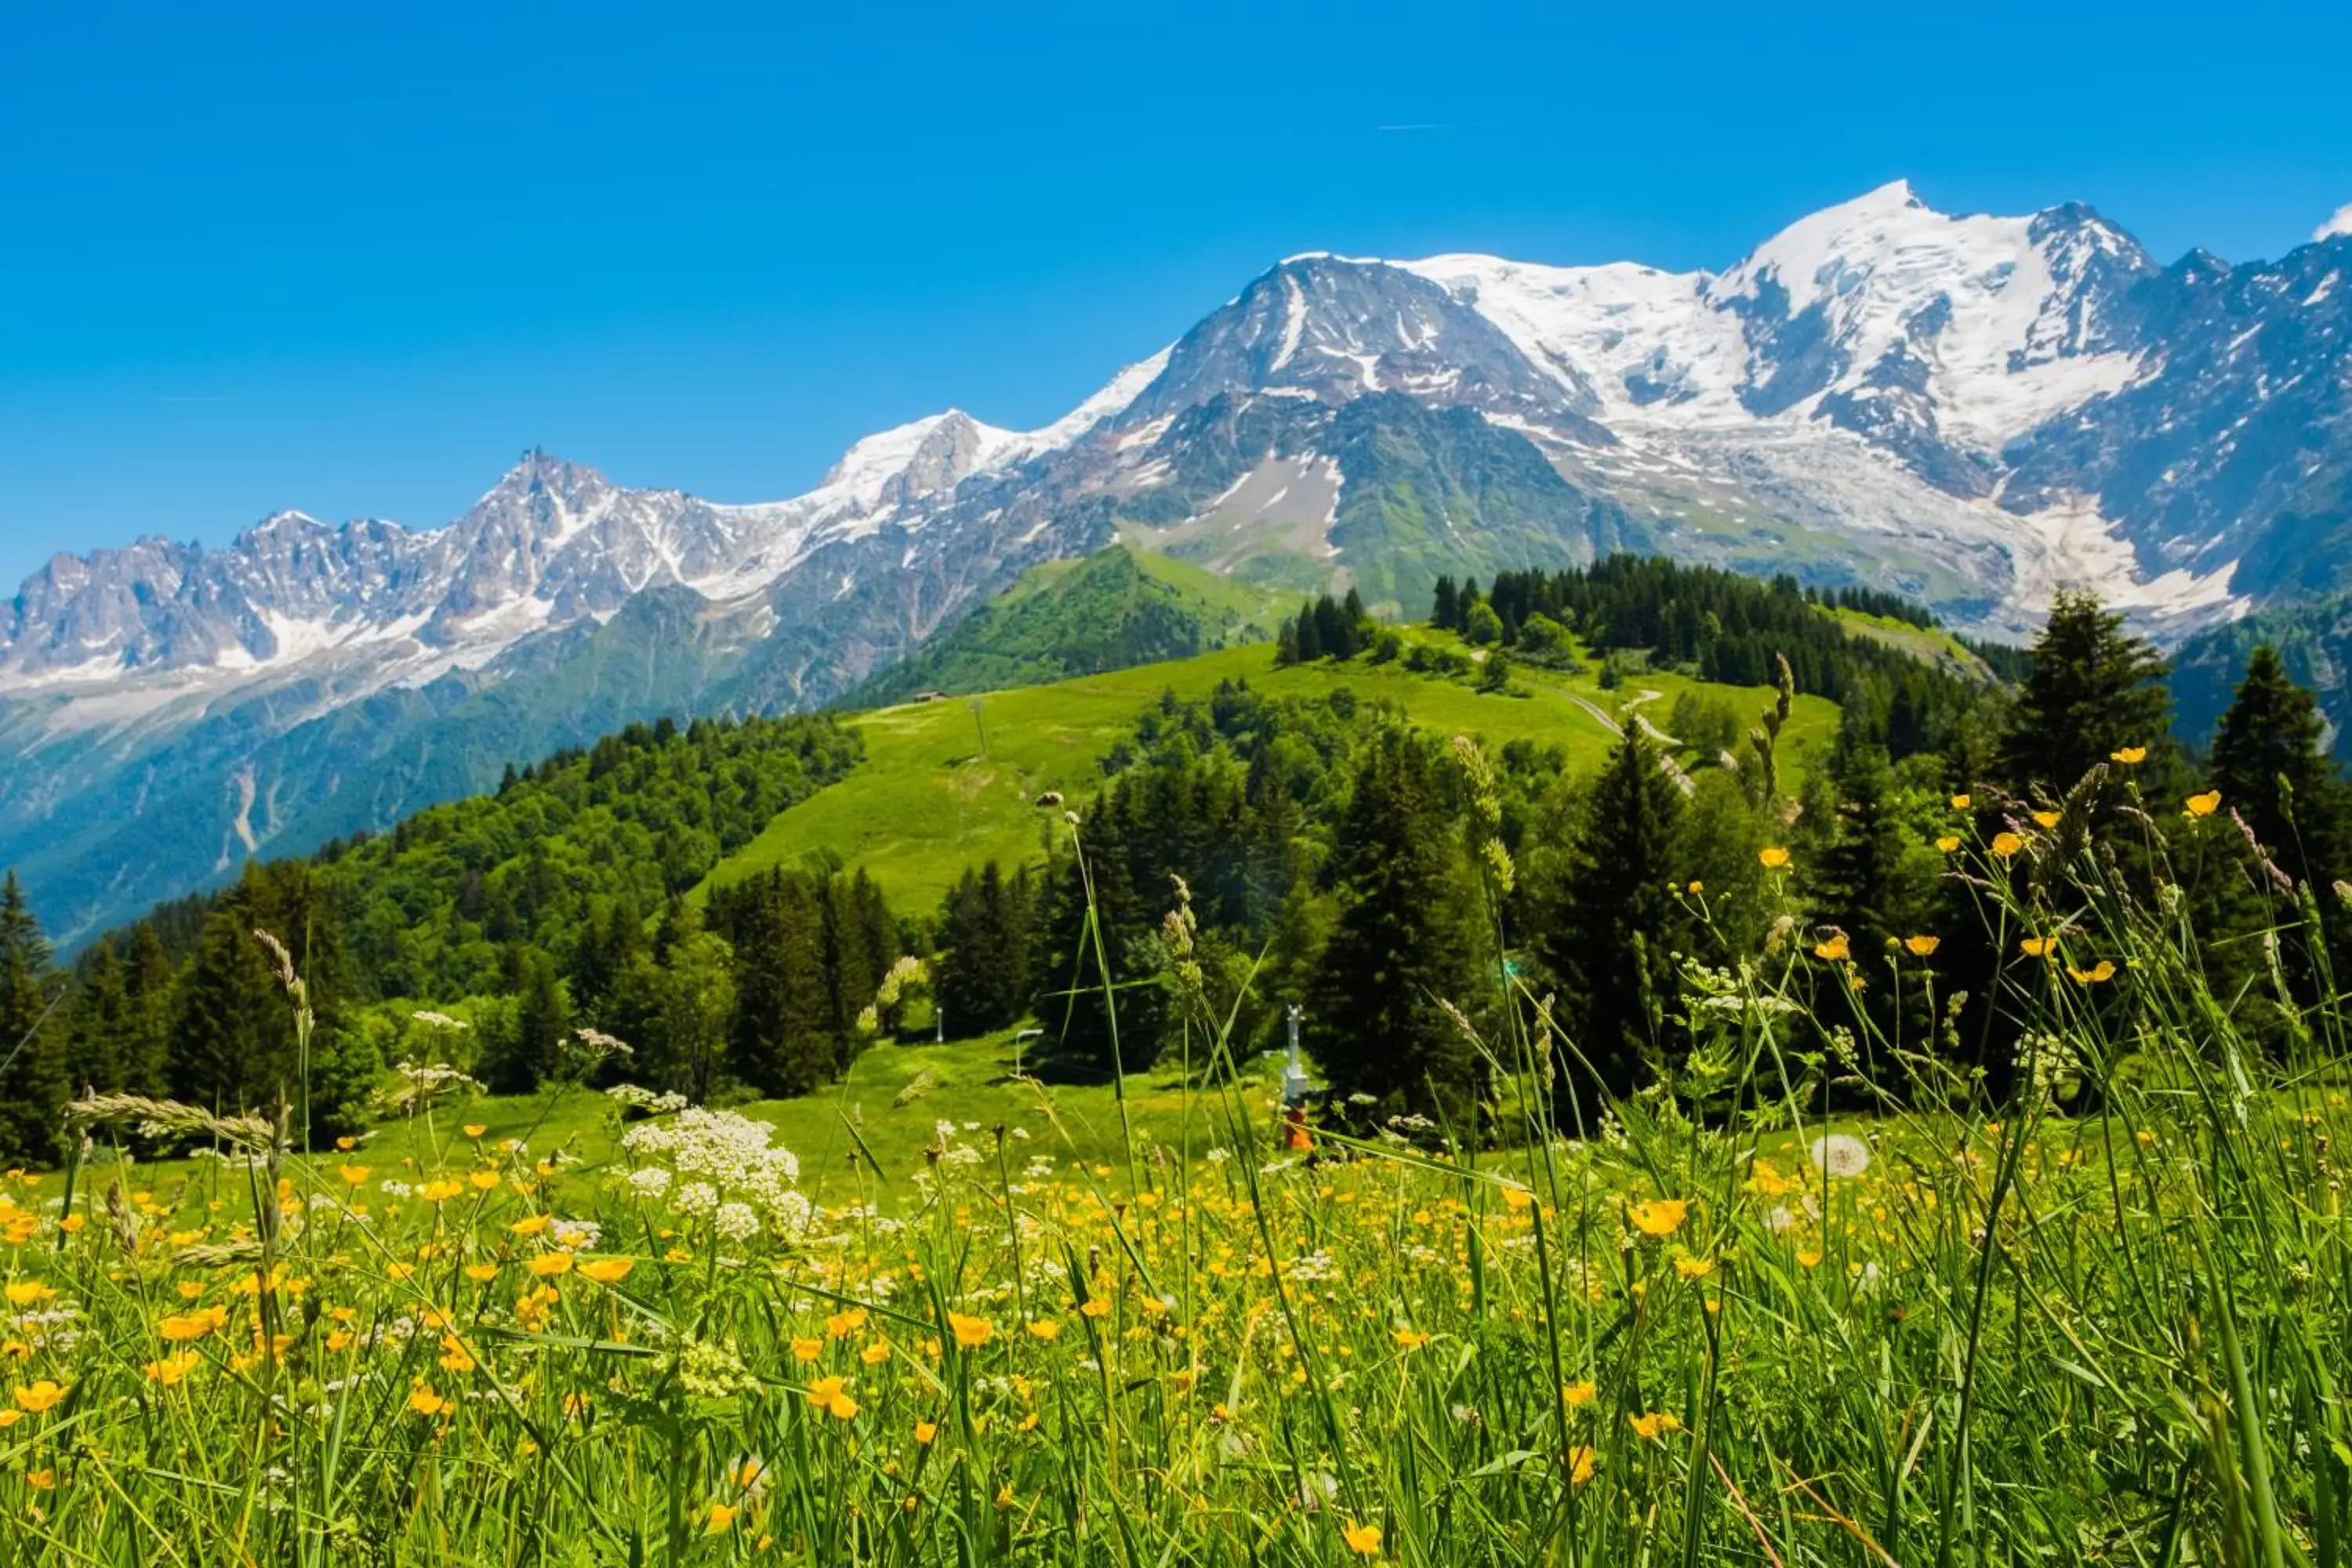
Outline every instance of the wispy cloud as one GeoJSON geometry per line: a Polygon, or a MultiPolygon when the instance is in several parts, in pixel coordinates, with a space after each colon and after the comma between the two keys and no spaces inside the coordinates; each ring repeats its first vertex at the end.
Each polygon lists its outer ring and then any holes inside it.
{"type": "Polygon", "coordinates": [[[232,403],[243,400],[235,395],[158,395],[154,400],[160,403],[172,404],[202,404],[232,403]]]}
{"type": "Polygon", "coordinates": [[[1449,128],[1449,122],[1408,122],[1376,125],[1376,131],[1381,132],[1410,132],[1433,131],[1449,128]]]}
{"type": "Polygon", "coordinates": [[[2348,203],[2338,208],[2329,219],[2314,231],[2313,241],[2323,241],[2338,236],[2352,235],[2352,203],[2348,203]]]}

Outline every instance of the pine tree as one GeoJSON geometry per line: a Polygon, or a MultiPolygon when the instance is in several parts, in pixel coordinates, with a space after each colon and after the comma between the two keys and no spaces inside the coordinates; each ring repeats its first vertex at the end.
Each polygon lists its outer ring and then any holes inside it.
{"type": "Polygon", "coordinates": [[[808,1092],[834,1077],[844,1060],[825,969],[824,916],[813,878],[779,869],[730,889],[716,921],[734,947],[736,1000],[730,1033],[730,1059],[735,1074],[769,1095],[786,1096],[808,1092]]]}
{"type": "Polygon", "coordinates": [[[1472,878],[1465,866],[1445,795],[1443,764],[1426,738],[1391,725],[1367,741],[1350,802],[1339,827],[1333,864],[1339,910],[1315,981],[1308,1012],[1314,1051],[1335,1091],[1368,1095],[1389,1105],[1465,1115],[1474,1101],[1478,1074],[1475,1047],[1442,1004],[1480,1012],[1486,987],[1475,955],[1472,878]]]}
{"type": "Polygon", "coordinates": [[[111,1091],[127,1087],[123,1050],[130,1042],[130,1003],[123,967],[117,958],[111,940],[102,940],[94,945],[79,967],[66,1019],[65,1068],[71,1090],[77,1094],[97,1090],[111,1091]]]}
{"type": "Polygon", "coordinates": [[[1323,657],[1327,650],[1322,642],[1313,600],[1303,601],[1297,623],[1296,642],[1299,662],[1311,662],[1323,657]]]}
{"type": "Polygon", "coordinates": [[[1430,625],[1437,629],[1458,630],[1460,620],[1458,590],[1451,574],[1442,574],[1436,579],[1430,625]]]}
{"type": "Polygon", "coordinates": [[[121,1073],[118,1087],[128,1092],[161,1097],[170,1092],[170,1035],[175,973],[161,940],[152,924],[143,921],[131,931],[123,964],[126,1011],[122,1037],[117,1054],[121,1073]]]}
{"type": "Polygon", "coordinates": [[[1562,1051],[1557,1081],[1624,1095],[1641,1085],[1664,1046],[1663,1016],[1674,994],[1673,951],[1688,948],[1684,912],[1673,891],[1686,879],[1680,859],[1685,804],[1677,785],[1662,767],[1659,752],[1639,725],[1628,724],[1601,774],[1572,815],[1559,884],[1541,900],[1549,907],[1538,952],[1562,984],[1572,1051],[1562,1051]]]}
{"type": "Polygon", "coordinates": [[[1342,660],[1352,658],[1357,650],[1357,637],[1355,624],[1348,618],[1337,602],[1327,593],[1318,596],[1314,607],[1318,643],[1324,657],[1342,660]]]}
{"type": "MultiPolygon", "coordinates": [[[[1822,782],[1825,797],[1804,815],[1826,822],[1825,842],[1805,858],[1806,889],[1827,942],[1843,934],[1853,968],[1832,969],[1833,984],[1861,979],[1860,1005],[1872,1009],[1883,1035],[1920,1042],[1932,1026],[1924,987],[1897,995],[1885,984],[1880,958],[1890,947],[1917,934],[1935,934],[1942,858],[1908,826],[1903,811],[1904,789],[1882,746],[1846,742],[1843,735],[1822,782]],[[1909,1010],[1898,1018],[1895,1008],[1907,1005],[1909,1010]]],[[[1925,973],[1916,964],[1898,964],[1895,975],[1924,982],[1925,973]]],[[[1877,1074],[1889,1088],[1898,1078],[1893,1063],[1877,1063],[1877,1074]]]]}
{"type": "Polygon", "coordinates": [[[2291,681],[2275,650],[2265,645],[2253,650],[2233,701],[2220,720],[2211,752],[2211,781],[2281,868],[2300,879],[2324,885],[2345,875],[2347,792],[2326,746],[2326,728],[2312,694],[2291,681]]]}
{"type": "Polygon", "coordinates": [[[1148,893],[1137,876],[1148,859],[1155,825],[1132,776],[1124,776],[1086,813],[1078,836],[1083,853],[1060,861],[1039,949],[1034,1011],[1049,1046],[1066,1058],[1097,1071],[1142,1071],[1158,1059],[1168,1019],[1167,993],[1160,970],[1160,921],[1168,904],[1164,882],[1148,893]]]}
{"type": "Polygon", "coordinates": [[[205,921],[194,956],[180,987],[169,1035],[169,1075],[174,1097],[225,1115],[252,1111],[272,1116],[293,1091],[293,1064],[289,1061],[282,993],[264,957],[243,898],[233,896],[218,904],[205,921]]]}
{"type": "Polygon", "coordinates": [[[1297,620],[1284,619],[1277,637],[1276,662],[1278,668],[1300,663],[1300,634],[1297,620]]]}
{"type": "Polygon", "coordinates": [[[2170,737],[2170,699],[2164,683],[2167,667],[2151,644],[2125,633],[2123,616],[2106,612],[2091,594],[2063,591],[2056,595],[2048,622],[2033,648],[2032,671],[2021,689],[1999,758],[2004,782],[2020,792],[2037,791],[2053,799],[2071,790],[2086,773],[2129,747],[2146,751],[2134,774],[2150,793],[2169,794],[2177,756],[2170,737]]]}
{"type": "Polygon", "coordinates": [[[0,883],[0,1159],[28,1164],[53,1163],[64,1151],[63,1110],[70,1094],[66,1073],[64,1034],[55,1016],[56,980],[50,970],[50,951],[13,870],[0,883]]]}
{"type": "Polygon", "coordinates": [[[1013,1025],[1025,1012],[1030,992],[1028,883],[1024,876],[1007,880],[993,859],[979,871],[967,870],[943,905],[940,937],[943,950],[934,966],[936,994],[950,1034],[967,1038],[1013,1025]]]}

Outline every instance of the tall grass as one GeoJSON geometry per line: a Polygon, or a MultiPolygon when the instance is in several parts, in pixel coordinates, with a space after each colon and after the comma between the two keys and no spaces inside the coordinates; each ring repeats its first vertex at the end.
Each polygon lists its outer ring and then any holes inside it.
{"type": "MultiPolygon", "coordinates": [[[[9,1424],[0,1431],[0,1562],[22,1564],[864,1563],[1801,1564],[2343,1563],[2351,1434],[2352,1233],[2341,1200],[2345,1020],[2328,976],[2290,986],[2280,960],[2224,994],[2177,898],[2136,898],[2102,845],[2064,828],[1955,862],[1986,886],[1996,942],[2053,939],[1999,998],[2026,1032],[2012,1085],[1955,1067],[1963,1042],[1880,1034],[1851,985],[1932,984],[1933,955],[1843,953],[1788,927],[1765,950],[1691,975],[1673,1075],[1614,1104],[1571,1097],[1551,1064],[1572,1050],[1538,996],[1517,995],[1479,1036],[1498,1101],[1476,1140],[1391,1124],[1289,1147],[1265,1085],[1227,1057],[1232,1030],[1196,981],[1181,904],[1168,931],[1182,1039],[1218,1148],[1198,1161],[1130,1140],[1125,1166],[1069,1160],[1045,1089],[1022,1127],[945,1127],[912,1180],[866,1165],[860,1203],[810,1208],[747,1123],[672,1110],[640,1123],[588,1213],[551,1213],[552,1163],[453,1129],[437,1169],[373,1169],[365,1152],[292,1156],[286,1126],[119,1100],[80,1108],[96,1138],[195,1136],[220,1152],[196,1178],[79,1180],[61,1213],[26,1195],[5,1209],[9,1424]],[[1823,1117],[1838,1093],[1878,1097],[1869,1113],[1823,1117]]],[[[2292,948],[2313,911],[2283,897],[2271,945],[2292,948]]]]}

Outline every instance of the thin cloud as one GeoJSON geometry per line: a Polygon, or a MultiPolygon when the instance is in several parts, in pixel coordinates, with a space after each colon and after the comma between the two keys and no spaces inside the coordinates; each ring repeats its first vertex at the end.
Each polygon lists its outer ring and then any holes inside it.
{"type": "Polygon", "coordinates": [[[1450,128],[1450,122],[1412,122],[1406,123],[1380,124],[1375,127],[1376,131],[1383,133],[1425,132],[1450,128]]]}
{"type": "Polygon", "coordinates": [[[2312,237],[2314,241],[2324,241],[2333,237],[2352,234],[2352,203],[2347,203],[2337,209],[2330,218],[2315,230],[2312,237]]]}

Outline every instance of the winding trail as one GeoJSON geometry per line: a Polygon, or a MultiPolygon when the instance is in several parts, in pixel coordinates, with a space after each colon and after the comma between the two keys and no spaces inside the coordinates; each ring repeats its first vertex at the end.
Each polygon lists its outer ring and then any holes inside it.
{"type": "MultiPolygon", "coordinates": [[[[1662,692],[1645,688],[1623,704],[1623,710],[1649,737],[1662,745],[1660,766],[1687,797],[1696,794],[1696,783],[1670,753],[1681,742],[1661,731],[1637,710],[1643,704],[1662,697],[1662,692]]],[[[1597,703],[1578,693],[1563,690],[1562,694],[1617,736],[1623,733],[1622,724],[1597,703]]]]}

